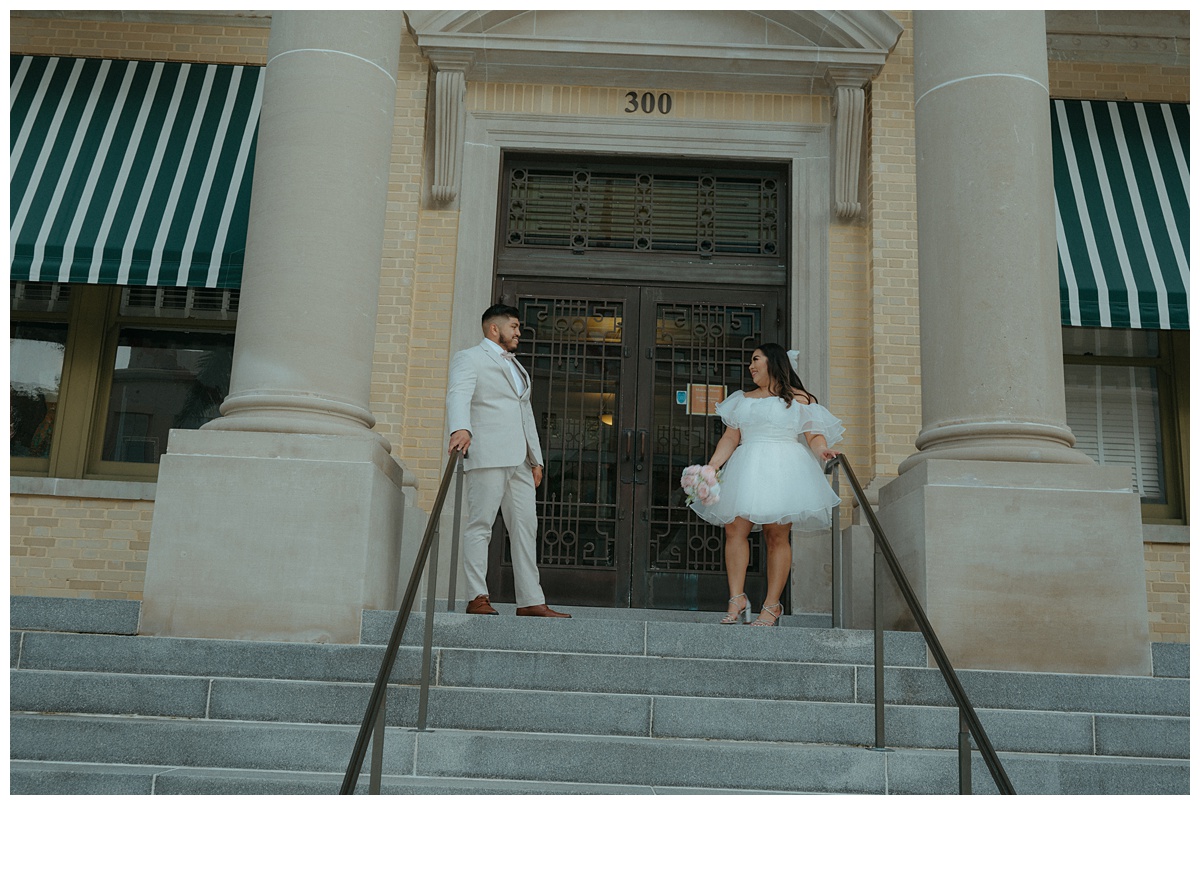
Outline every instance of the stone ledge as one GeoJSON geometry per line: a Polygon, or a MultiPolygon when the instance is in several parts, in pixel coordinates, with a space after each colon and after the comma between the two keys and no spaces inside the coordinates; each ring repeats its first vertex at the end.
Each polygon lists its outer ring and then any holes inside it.
{"type": "Polygon", "coordinates": [[[1184,525],[1143,524],[1143,543],[1179,544],[1183,545],[1190,544],[1190,526],[1184,525]]]}
{"type": "Polygon", "coordinates": [[[155,500],[157,483],[153,482],[72,479],[44,477],[10,476],[10,495],[117,500],[155,500]]]}

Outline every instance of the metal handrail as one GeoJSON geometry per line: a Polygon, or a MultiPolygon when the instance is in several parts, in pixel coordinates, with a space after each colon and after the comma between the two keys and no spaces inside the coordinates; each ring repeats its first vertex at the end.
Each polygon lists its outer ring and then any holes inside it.
{"type": "MultiPolygon", "coordinates": [[[[368,745],[373,740],[370,792],[378,795],[380,786],[385,718],[385,698],[387,685],[427,561],[432,550],[435,563],[440,519],[452,476],[462,472],[456,469],[463,454],[455,450],[449,457],[421,544],[418,550],[408,585],[400,606],[340,790],[341,795],[353,794],[360,774],[368,745]]],[[[432,603],[435,579],[431,575],[426,613],[420,704],[420,727],[423,731],[428,686],[433,614],[432,603]]]]}
{"type": "MultiPolygon", "coordinates": [[[[931,624],[928,619],[886,535],[857,478],[844,455],[839,454],[825,465],[825,473],[833,475],[836,490],[836,468],[841,465],[874,535],[876,542],[926,642],[959,710],[959,758],[960,792],[970,793],[970,736],[974,740],[1000,793],[1010,795],[1016,792],[931,624]]],[[[874,597],[876,749],[884,749],[883,658],[883,638],[880,595],[876,586],[874,597]]],[[[841,602],[840,560],[835,558],[833,565],[835,576],[834,589],[835,626],[840,626],[841,602]]],[[[834,557],[841,555],[836,521],[834,527],[834,557]]]]}

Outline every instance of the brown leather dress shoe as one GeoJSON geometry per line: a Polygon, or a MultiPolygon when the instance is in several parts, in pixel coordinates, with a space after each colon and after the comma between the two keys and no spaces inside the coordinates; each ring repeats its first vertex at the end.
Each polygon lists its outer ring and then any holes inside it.
{"type": "Polygon", "coordinates": [[[558,612],[551,609],[545,604],[535,605],[537,606],[520,607],[516,609],[516,615],[521,616],[571,618],[570,614],[558,612]]]}
{"type": "Polygon", "coordinates": [[[500,613],[491,606],[487,595],[479,595],[467,603],[466,609],[466,613],[473,614],[482,614],[497,615],[500,613]]]}

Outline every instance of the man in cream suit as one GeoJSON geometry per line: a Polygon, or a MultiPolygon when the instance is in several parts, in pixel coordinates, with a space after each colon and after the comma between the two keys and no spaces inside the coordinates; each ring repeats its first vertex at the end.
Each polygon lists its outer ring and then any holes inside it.
{"type": "Polygon", "coordinates": [[[467,613],[499,614],[490,604],[486,579],[488,548],[497,511],[501,511],[510,539],[518,616],[571,617],[546,606],[536,559],[536,519],[535,492],[543,477],[542,451],[531,406],[529,376],[514,356],[521,336],[518,312],[511,306],[496,303],[482,314],[483,340],[478,346],[457,352],[451,360],[447,398],[447,418],[451,431],[449,452],[460,451],[470,456],[465,460],[467,508],[463,539],[464,570],[470,598],[467,613]]]}

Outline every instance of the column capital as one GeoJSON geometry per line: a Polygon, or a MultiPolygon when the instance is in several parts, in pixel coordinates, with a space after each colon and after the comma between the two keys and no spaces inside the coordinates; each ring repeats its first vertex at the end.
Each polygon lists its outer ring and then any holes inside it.
{"type": "Polygon", "coordinates": [[[831,65],[825,73],[825,82],[832,94],[840,87],[848,87],[864,89],[871,80],[879,71],[879,65],[857,65],[844,64],[840,65],[831,65]]]}
{"type": "Polygon", "coordinates": [[[432,66],[435,71],[459,71],[465,75],[471,72],[475,64],[476,54],[475,50],[457,50],[441,48],[430,48],[426,53],[432,66]]]}

